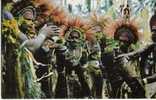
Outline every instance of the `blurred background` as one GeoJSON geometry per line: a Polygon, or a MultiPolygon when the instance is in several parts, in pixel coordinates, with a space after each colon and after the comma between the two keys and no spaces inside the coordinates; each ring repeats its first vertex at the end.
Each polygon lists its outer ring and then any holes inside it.
{"type": "Polygon", "coordinates": [[[131,9],[133,9],[131,13],[137,15],[140,13],[138,12],[145,10],[143,9],[148,9],[150,13],[151,12],[154,10],[154,6],[156,2],[156,0],[51,0],[53,1],[60,5],[60,4],[64,7],[68,9],[72,14],[83,14],[81,15],[85,16],[90,12],[95,11],[99,13],[106,14],[110,9],[115,8],[112,10],[115,10],[117,12],[120,10],[119,7],[126,2],[129,4],[131,9]]]}
{"type": "Polygon", "coordinates": [[[120,15],[120,8],[125,2],[129,4],[131,13],[131,18],[134,18],[137,22],[139,27],[139,31],[142,33],[141,37],[142,35],[141,41],[144,42],[145,42],[150,40],[150,36],[149,23],[150,18],[154,12],[154,10],[156,6],[156,0],[51,0],[54,1],[56,4],[61,5],[66,9],[73,15],[83,16],[83,17],[87,18],[87,16],[89,16],[91,12],[96,12],[98,14],[110,16],[114,19],[117,19],[120,15]]]}

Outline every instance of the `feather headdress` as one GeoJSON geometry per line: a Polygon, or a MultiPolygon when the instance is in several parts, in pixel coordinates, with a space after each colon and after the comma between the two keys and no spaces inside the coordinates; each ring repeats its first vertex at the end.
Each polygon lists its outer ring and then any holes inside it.
{"type": "Polygon", "coordinates": [[[41,25],[42,24],[49,22],[52,22],[53,24],[60,25],[65,24],[67,16],[68,15],[64,13],[66,13],[65,10],[64,10],[61,8],[57,6],[56,5],[55,3],[49,0],[34,0],[33,3],[36,7],[38,11],[37,17],[37,21],[39,21],[41,25]]]}
{"type": "Polygon", "coordinates": [[[68,19],[64,25],[61,25],[65,28],[63,28],[64,30],[62,32],[62,36],[66,36],[64,35],[69,32],[71,30],[72,32],[72,29],[75,29],[79,31],[80,33],[81,31],[81,33],[86,40],[92,40],[93,38],[93,33],[94,33],[92,29],[91,31],[91,26],[90,26],[88,21],[83,19],[80,17],[76,16],[76,17],[71,16],[69,17],[68,18],[68,19]]]}
{"type": "Polygon", "coordinates": [[[74,16],[74,17],[70,15],[70,13],[66,11],[66,10],[59,7],[55,5],[56,4],[51,1],[45,0],[41,1],[43,0],[36,0],[35,2],[34,0],[34,5],[35,3],[40,12],[38,16],[39,19],[41,20],[41,19],[45,22],[48,18],[48,22],[51,22],[59,26],[60,28],[61,26],[61,34],[59,35],[64,36],[65,36],[65,35],[69,30],[74,29],[78,30],[83,34],[85,38],[89,40],[90,39],[93,37],[92,34],[93,33],[90,29],[90,27],[88,21],[83,19],[83,18],[76,16],[74,16]]]}
{"type": "Polygon", "coordinates": [[[107,29],[108,34],[112,35],[114,38],[115,39],[119,40],[120,35],[124,34],[127,35],[128,39],[129,37],[129,42],[134,43],[136,43],[139,39],[139,37],[140,33],[139,33],[137,25],[134,20],[125,21],[124,19],[119,19],[114,22],[111,22],[113,23],[109,25],[111,26],[107,27],[110,29],[107,29]]]}
{"type": "Polygon", "coordinates": [[[25,16],[30,19],[35,20],[36,16],[36,9],[34,5],[33,4],[32,0],[21,0],[23,1],[19,1],[13,4],[13,10],[12,8],[11,13],[15,16],[13,17],[25,16]],[[32,16],[30,16],[31,13],[32,16]],[[29,15],[28,13],[29,11],[29,15]]]}
{"type": "MultiPolygon", "coordinates": [[[[99,15],[98,15],[94,13],[91,15],[90,22],[90,24],[95,31],[100,32],[98,31],[105,33],[106,29],[106,28],[109,24],[109,23],[111,20],[111,18],[107,16],[99,15]]],[[[107,34],[106,33],[106,35],[107,35],[107,34]]]]}
{"type": "Polygon", "coordinates": [[[89,21],[87,21],[80,17],[76,16],[74,16],[74,17],[70,15],[71,14],[64,9],[59,7],[56,4],[50,0],[30,0],[28,3],[27,0],[23,0],[26,2],[22,2],[24,1],[22,0],[23,1],[15,5],[19,5],[16,7],[20,9],[16,9],[16,11],[20,10],[21,8],[22,7],[25,7],[31,4],[35,9],[36,11],[36,16],[35,20],[36,24],[39,24],[36,26],[41,26],[45,24],[46,23],[52,23],[60,27],[61,27],[61,34],[59,34],[63,36],[65,35],[67,31],[72,30],[70,29],[74,28],[78,30],[83,33],[84,37],[89,40],[89,39],[93,38],[92,34],[93,32],[94,31],[90,29],[91,27],[88,22],[89,21]],[[18,7],[20,6],[21,6],[21,7],[18,7]]]}

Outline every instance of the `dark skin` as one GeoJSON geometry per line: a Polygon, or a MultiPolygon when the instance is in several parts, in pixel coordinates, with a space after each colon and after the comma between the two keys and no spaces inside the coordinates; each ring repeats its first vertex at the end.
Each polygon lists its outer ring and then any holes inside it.
{"type": "MultiPolygon", "coordinates": [[[[124,80],[132,90],[133,93],[131,94],[131,98],[139,98],[144,97],[144,91],[142,87],[139,83],[136,78],[130,75],[128,74],[130,73],[125,72],[124,68],[122,68],[124,62],[125,63],[126,63],[124,59],[116,59],[115,57],[114,61],[115,61],[113,65],[112,69],[108,69],[108,72],[109,70],[111,74],[112,72],[113,72],[112,77],[110,73],[110,75],[107,76],[111,79],[110,80],[112,85],[113,90],[112,95],[112,97],[116,98],[120,98],[120,93],[118,91],[120,88],[124,80]],[[140,92],[138,92],[138,90],[139,88],[140,92]],[[137,90],[136,87],[138,88],[137,90]],[[135,84],[132,84],[133,83],[135,84]]],[[[118,55],[126,53],[130,52],[131,48],[132,40],[131,35],[129,35],[129,32],[127,32],[123,31],[119,36],[118,38],[119,42],[119,51],[117,51],[117,56],[120,56],[118,55]]]]}
{"type": "Polygon", "coordinates": [[[80,40],[79,41],[80,38],[80,33],[76,31],[72,31],[70,34],[68,41],[69,41],[70,45],[73,45],[70,47],[74,48],[78,46],[76,45],[79,44],[80,40]]]}
{"type": "MultiPolygon", "coordinates": [[[[69,50],[78,52],[82,54],[84,53],[80,51],[77,50],[80,50],[81,46],[76,46],[80,44],[78,43],[81,42],[80,35],[80,33],[74,30],[69,34],[69,36],[66,41],[67,45],[64,45],[68,48],[64,50],[61,49],[56,51],[56,63],[58,67],[57,66],[58,76],[58,82],[56,86],[55,97],[58,98],[66,98],[68,97],[67,92],[68,94],[67,90],[66,77],[66,75],[70,75],[72,71],[76,71],[75,72],[78,76],[78,78],[83,90],[82,91],[80,94],[78,93],[77,95],[82,95],[77,97],[83,97],[90,96],[90,90],[85,78],[84,71],[85,70],[81,67],[83,63],[84,62],[80,60],[83,60],[83,57],[81,57],[79,61],[77,58],[78,65],[73,65],[73,61],[72,63],[71,60],[68,56],[67,54],[71,53],[70,52],[69,50]],[[64,71],[64,67],[65,69],[65,74],[64,71]],[[62,84],[63,83],[65,84],[62,84]]],[[[74,56],[76,55],[71,55],[74,56]]],[[[86,57],[85,58],[86,60],[86,57]]]]}
{"type": "Polygon", "coordinates": [[[77,41],[78,40],[80,36],[78,32],[74,31],[70,33],[69,39],[71,39],[73,41],[77,41]]]}
{"type": "Polygon", "coordinates": [[[152,37],[151,37],[153,42],[156,43],[156,30],[155,30],[153,31],[152,32],[152,37]]]}
{"type": "MultiPolygon", "coordinates": [[[[141,49],[137,51],[126,54],[120,55],[122,57],[126,56],[132,58],[137,58],[141,56],[142,60],[141,58],[141,66],[145,66],[144,63],[147,59],[147,57],[154,49],[155,45],[156,46],[155,42],[156,44],[156,30],[152,30],[152,34],[151,38],[153,42],[153,44],[149,45],[145,48],[141,49]]],[[[153,75],[145,78],[143,79],[147,79],[147,82],[150,83],[155,82],[156,80],[156,75],[155,74],[153,75]]]]}
{"type": "Polygon", "coordinates": [[[121,52],[126,53],[128,52],[128,49],[131,44],[132,43],[127,42],[129,41],[128,37],[127,37],[123,35],[124,36],[120,36],[119,39],[119,43],[121,52]]]}

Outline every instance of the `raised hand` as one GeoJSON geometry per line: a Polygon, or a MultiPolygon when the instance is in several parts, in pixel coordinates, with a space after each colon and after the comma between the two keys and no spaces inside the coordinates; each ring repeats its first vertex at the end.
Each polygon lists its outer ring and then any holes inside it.
{"type": "Polygon", "coordinates": [[[46,37],[58,36],[60,32],[60,28],[59,27],[55,25],[52,25],[48,26],[47,24],[42,27],[44,28],[41,28],[40,32],[39,30],[39,34],[43,34],[47,36],[46,37]]]}

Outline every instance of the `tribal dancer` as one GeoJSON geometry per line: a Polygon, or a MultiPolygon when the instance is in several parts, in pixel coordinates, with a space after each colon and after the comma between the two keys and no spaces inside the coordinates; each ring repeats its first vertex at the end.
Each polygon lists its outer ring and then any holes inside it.
{"type": "Polygon", "coordinates": [[[82,97],[88,97],[88,99],[91,95],[89,85],[88,85],[86,77],[84,73],[85,72],[85,68],[83,67],[87,62],[87,52],[85,48],[85,44],[86,36],[88,36],[84,33],[86,33],[86,28],[83,26],[85,25],[84,23],[79,20],[81,19],[76,18],[74,19],[70,19],[68,24],[69,25],[63,26],[67,28],[65,28],[63,36],[64,36],[65,40],[65,45],[61,47],[61,48],[57,50],[56,55],[57,59],[57,63],[58,69],[57,67],[58,75],[58,82],[56,92],[56,96],[57,98],[64,97],[70,97],[69,91],[67,91],[70,86],[68,87],[66,86],[68,85],[67,78],[75,73],[78,77],[79,82],[80,82],[82,97]],[[64,90],[64,94],[63,92],[64,90]],[[66,83],[67,81],[67,84],[66,83]],[[65,84],[62,84],[63,83],[65,84]]]}
{"type": "MultiPolygon", "coordinates": [[[[68,15],[64,14],[66,12],[57,7],[52,5],[48,2],[45,2],[47,3],[41,1],[39,5],[40,14],[37,18],[39,24],[42,24],[47,22],[51,22],[61,28],[61,36],[62,37],[58,36],[54,39],[57,41],[57,39],[62,40],[58,38],[63,38],[63,40],[66,43],[56,43],[55,52],[56,59],[56,63],[55,63],[58,75],[57,83],[56,86],[55,93],[54,93],[56,98],[70,98],[74,96],[71,95],[71,91],[67,91],[72,87],[69,84],[68,79],[73,73],[74,71],[78,77],[79,82],[81,85],[81,93],[76,93],[72,95],[75,95],[74,97],[79,97],[80,99],[80,96],[76,96],[77,95],[82,94],[84,98],[85,97],[89,97],[90,95],[90,90],[88,85],[84,74],[84,70],[82,66],[85,65],[85,64],[87,60],[87,56],[84,46],[85,48],[85,33],[86,29],[84,27],[85,24],[84,23],[82,24],[80,20],[81,19],[74,19],[68,15]]],[[[79,91],[76,89],[72,92],[77,91],[79,91]]]]}
{"type": "MultiPolygon", "coordinates": [[[[125,54],[121,55],[124,56],[134,59],[141,59],[140,62],[141,75],[143,80],[141,81],[145,84],[143,85],[150,83],[156,82],[156,55],[155,57],[156,53],[155,55],[156,51],[155,52],[156,48],[155,50],[156,46],[156,11],[152,17],[151,16],[150,23],[150,27],[152,35],[151,34],[152,43],[151,43],[144,48],[142,48],[136,51],[128,53],[129,54],[125,54]]],[[[151,93],[150,96],[151,97],[155,98],[156,97],[156,93],[154,92],[155,93],[151,93]]],[[[147,91],[149,91],[148,89],[147,91]]]]}
{"type": "MultiPolygon", "coordinates": [[[[145,91],[142,85],[138,82],[137,78],[140,78],[140,71],[138,67],[138,61],[134,60],[135,61],[129,61],[126,59],[116,59],[116,55],[117,56],[121,54],[130,52],[134,50],[133,45],[137,45],[136,44],[139,38],[139,34],[138,29],[132,19],[131,21],[127,14],[131,14],[129,13],[124,13],[123,19],[120,20],[115,22],[115,23],[110,29],[109,35],[110,34],[114,35],[114,39],[118,41],[119,41],[119,48],[115,49],[115,51],[113,59],[114,59],[112,67],[107,68],[108,77],[111,84],[112,90],[112,97],[115,98],[125,98],[129,97],[134,98],[141,98],[145,97],[145,91]],[[141,92],[138,92],[139,91],[141,92]]],[[[122,10],[127,12],[128,9],[129,12],[128,8],[124,8],[127,9],[127,10],[122,10]]]]}
{"type": "MultiPolygon", "coordinates": [[[[7,94],[6,92],[8,98],[12,97],[17,98],[40,98],[42,94],[42,92],[40,89],[40,84],[37,82],[36,81],[37,78],[35,72],[35,68],[33,62],[34,61],[35,61],[31,52],[35,52],[35,50],[39,48],[47,36],[51,35],[55,32],[53,28],[54,27],[48,27],[46,26],[40,30],[39,35],[32,39],[28,39],[28,37],[24,34],[22,32],[18,27],[17,21],[14,19],[12,15],[8,13],[4,13],[5,18],[3,20],[3,24],[2,22],[3,28],[2,35],[6,50],[5,56],[6,58],[6,67],[7,71],[6,72],[6,80],[10,80],[8,81],[6,81],[6,87],[8,91],[7,94]],[[9,75],[13,77],[10,79],[7,79],[8,78],[9,78],[9,75]],[[12,89],[11,87],[14,87],[16,89],[12,89]],[[13,84],[9,84],[12,83],[15,81],[15,83],[13,84]],[[8,71],[13,71],[11,72],[7,72],[8,71]],[[9,89],[8,90],[9,86],[11,86],[9,89]],[[13,57],[14,59],[14,60],[12,59],[13,57]]],[[[23,13],[23,17],[27,18],[33,18],[33,10],[28,7],[29,9],[27,13],[27,9],[28,8],[19,10],[20,14],[21,17],[23,13]],[[29,15],[30,13],[30,17],[29,15]]],[[[28,28],[27,26],[26,30],[28,28]]]]}
{"type": "Polygon", "coordinates": [[[106,76],[104,70],[105,69],[103,65],[102,66],[101,56],[103,55],[106,45],[106,38],[105,29],[110,19],[104,16],[99,16],[94,13],[94,14],[91,18],[89,25],[91,26],[90,30],[92,31],[94,38],[91,40],[87,42],[88,59],[88,65],[87,70],[88,68],[88,74],[89,74],[91,78],[90,85],[91,83],[92,96],[95,98],[106,98],[108,94],[107,93],[106,76]]]}
{"type": "Polygon", "coordinates": [[[58,22],[60,21],[61,23],[63,20],[63,18],[60,18],[63,14],[65,19],[64,11],[56,6],[50,1],[46,0],[38,1],[38,0],[33,2],[34,4],[37,9],[37,17],[35,21],[36,28],[39,29],[45,25],[45,24],[52,27],[55,26],[55,33],[57,34],[53,34],[53,36],[47,38],[39,49],[38,48],[34,54],[34,57],[40,62],[45,65],[39,65],[37,71],[36,70],[37,77],[41,80],[39,80],[41,83],[41,87],[45,94],[46,98],[54,98],[55,92],[54,94],[57,80],[57,73],[55,68],[56,66],[56,56],[54,52],[55,52],[55,42],[57,42],[57,39],[60,43],[61,39],[60,40],[59,37],[60,28],[57,27],[61,25],[62,24],[58,22]],[[56,26],[54,25],[58,25],[56,26]],[[49,77],[46,77],[47,76],[49,77]]]}

